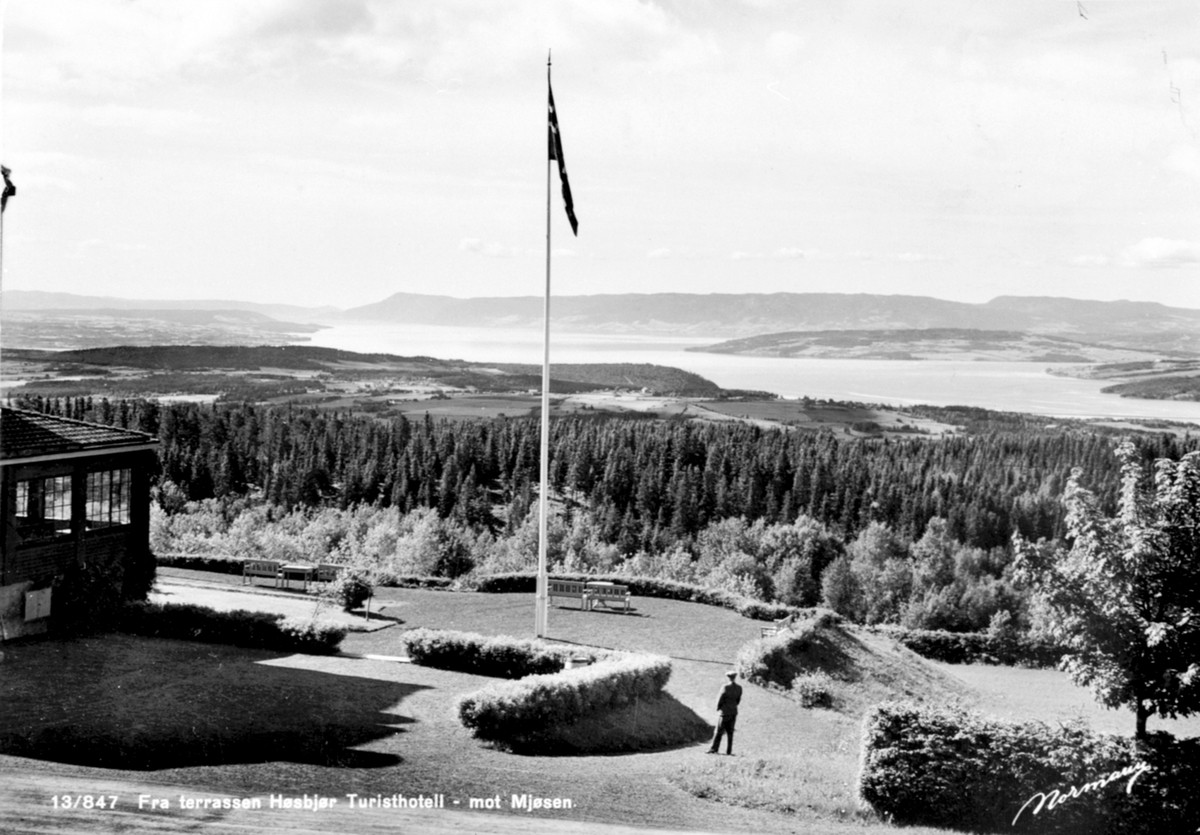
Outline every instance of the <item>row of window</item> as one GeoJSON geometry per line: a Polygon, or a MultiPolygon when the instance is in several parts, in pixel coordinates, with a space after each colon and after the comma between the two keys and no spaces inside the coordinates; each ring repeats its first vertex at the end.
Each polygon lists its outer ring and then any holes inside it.
{"type": "MultiPolygon", "coordinates": [[[[16,484],[16,520],[18,531],[24,536],[52,536],[70,531],[72,519],[72,480],[70,476],[61,476],[19,480],[16,484]]],[[[83,525],[86,530],[129,524],[131,503],[131,469],[116,470],[88,473],[86,477],[86,498],[83,525]]]]}

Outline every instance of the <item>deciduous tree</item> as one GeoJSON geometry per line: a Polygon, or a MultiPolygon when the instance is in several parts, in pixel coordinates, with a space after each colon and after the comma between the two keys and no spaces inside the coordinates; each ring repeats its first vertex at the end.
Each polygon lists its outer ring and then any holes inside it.
{"type": "Polygon", "coordinates": [[[1052,637],[1070,649],[1064,666],[1077,684],[1090,687],[1100,702],[1110,708],[1129,706],[1136,713],[1136,737],[1145,738],[1147,718],[1154,714],[1165,717],[1187,716],[1200,710],[1200,455],[1195,451],[1177,462],[1166,459],[1157,460],[1152,484],[1147,484],[1132,443],[1124,442],[1118,449],[1122,478],[1116,517],[1106,516],[1094,494],[1080,485],[1080,470],[1073,472],[1064,495],[1069,551],[1018,541],[1018,576],[1031,583],[1048,604],[1052,637]]]}

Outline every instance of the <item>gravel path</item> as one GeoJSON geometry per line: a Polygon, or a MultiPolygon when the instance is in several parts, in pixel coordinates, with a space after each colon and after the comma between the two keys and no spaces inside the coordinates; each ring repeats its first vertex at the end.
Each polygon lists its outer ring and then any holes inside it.
{"type": "Polygon", "coordinates": [[[393,625],[393,621],[377,618],[368,621],[361,615],[344,612],[338,606],[320,600],[314,595],[296,591],[266,589],[250,585],[241,587],[225,583],[208,582],[179,577],[159,578],[149,598],[152,603],[183,603],[201,605],[220,611],[230,611],[241,609],[279,614],[302,619],[316,618],[344,624],[356,631],[376,631],[393,625]]]}

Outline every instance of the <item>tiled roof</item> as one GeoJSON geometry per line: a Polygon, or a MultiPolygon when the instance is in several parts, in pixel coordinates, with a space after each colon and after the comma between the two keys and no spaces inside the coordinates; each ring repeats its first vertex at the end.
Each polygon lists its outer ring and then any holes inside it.
{"type": "Polygon", "coordinates": [[[22,410],[0,407],[0,460],[85,451],[136,446],[155,442],[155,437],[145,433],[22,410]]]}

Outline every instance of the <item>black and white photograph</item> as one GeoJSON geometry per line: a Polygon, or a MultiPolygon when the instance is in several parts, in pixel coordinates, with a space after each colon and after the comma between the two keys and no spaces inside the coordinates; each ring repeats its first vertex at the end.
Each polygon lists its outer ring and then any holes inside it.
{"type": "Polygon", "coordinates": [[[1183,0],[0,0],[0,834],[372,835],[855,834],[1172,835],[1200,831],[1200,5],[1183,0]]]}

